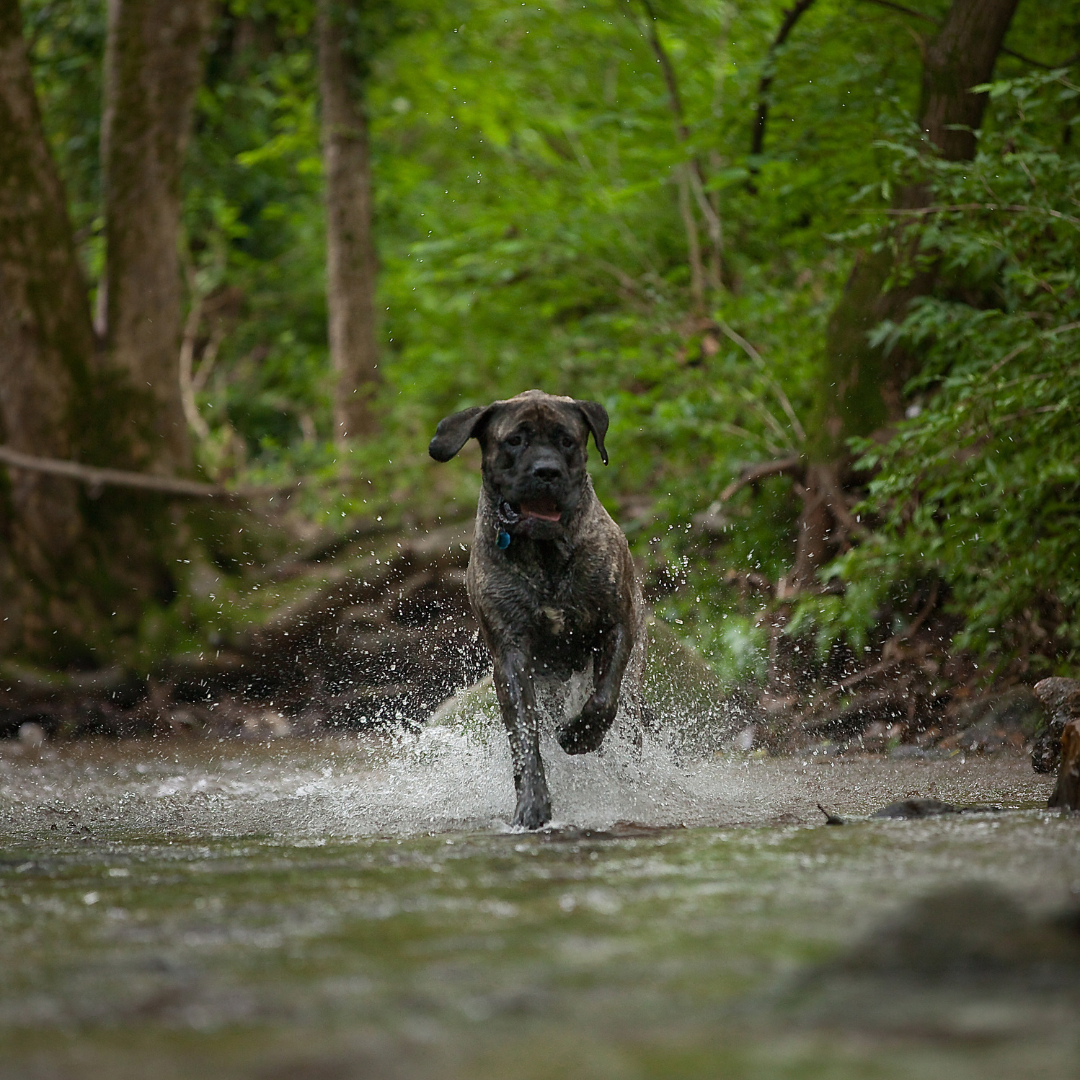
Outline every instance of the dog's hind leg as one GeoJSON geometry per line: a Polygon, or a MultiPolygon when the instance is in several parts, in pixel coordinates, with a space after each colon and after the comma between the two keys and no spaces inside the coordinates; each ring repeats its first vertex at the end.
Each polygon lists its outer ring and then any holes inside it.
{"type": "Polygon", "coordinates": [[[494,683],[510,745],[517,799],[513,825],[531,829],[540,828],[551,820],[551,805],[539,745],[539,718],[529,664],[522,650],[510,648],[498,654],[494,666],[494,683]]]}

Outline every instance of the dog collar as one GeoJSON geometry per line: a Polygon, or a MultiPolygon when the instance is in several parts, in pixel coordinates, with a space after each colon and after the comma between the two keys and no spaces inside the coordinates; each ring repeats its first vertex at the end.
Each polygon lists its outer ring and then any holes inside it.
{"type": "Polygon", "coordinates": [[[497,546],[500,550],[505,550],[509,545],[511,541],[511,536],[505,529],[499,528],[497,531],[497,536],[496,540],[497,546]]]}

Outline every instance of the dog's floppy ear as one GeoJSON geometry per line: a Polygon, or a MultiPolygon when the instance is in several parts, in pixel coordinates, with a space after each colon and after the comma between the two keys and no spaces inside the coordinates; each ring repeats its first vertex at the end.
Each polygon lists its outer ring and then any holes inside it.
{"type": "Polygon", "coordinates": [[[446,462],[455,456],[469,439],[478,433],[481,425],[486,421],[492,407],[493,406],[474,406],[446,417],[439,422],[436,432],[429,445],[429,455],[439,462],[446,462]]]}
{"type": "Polygon", "coordinates": [[[590,401],[576,400],[575,404],[581,412],[593,436],[597,448],[604,464],[608,464],[608,455],[605,448],[604,441],[609,424],[609,418],[606,409],[599,403],[590,401]]]}

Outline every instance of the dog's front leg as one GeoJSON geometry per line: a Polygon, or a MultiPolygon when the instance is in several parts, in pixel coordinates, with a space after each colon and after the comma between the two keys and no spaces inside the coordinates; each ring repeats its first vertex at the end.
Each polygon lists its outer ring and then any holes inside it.
{"type": "Polygon", "coordinates": [[[517,800],[513,825],[531,829],[540,828],[551,820],[551,805],[539,747],[539,726],[531,674],[526,656],[520,649],[511,648],[498,652],[494,666],[494,681],[504,723],[510,743],[517,800]]]}
{"type": "Polygon", "coordinates": [[[595,655],[594,692],[585,703],[580,714],[559,728],[557,735],[559,743],[568,754],[582,754],[599,749],[616,716],[622,680],[633,648],[633,641],[626,627],[620,623],[607,630],[595,655]]]}

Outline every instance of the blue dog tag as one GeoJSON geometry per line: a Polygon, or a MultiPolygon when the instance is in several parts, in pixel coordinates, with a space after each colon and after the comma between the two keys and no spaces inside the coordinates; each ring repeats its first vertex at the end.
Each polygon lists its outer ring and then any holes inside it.
{"type": "Polygon", "coordinates": [[[504,550],[509,546],[511,539],[510,534],[501,528],[497,535],[497,545],[500,550],[504,550]]]}

